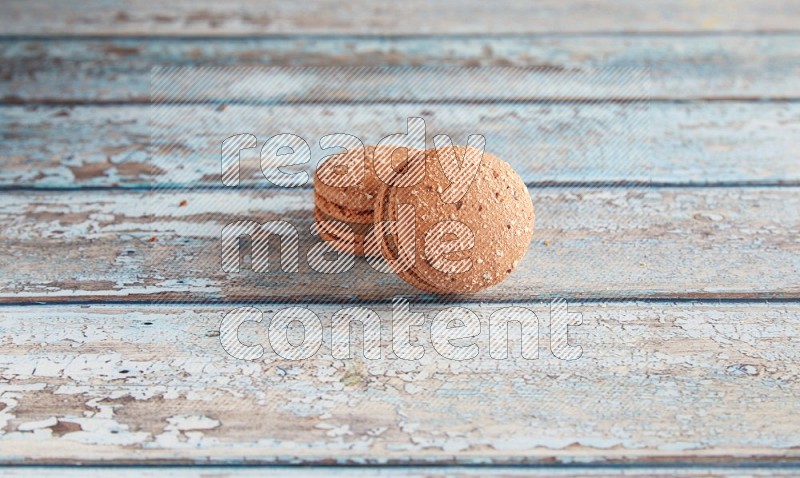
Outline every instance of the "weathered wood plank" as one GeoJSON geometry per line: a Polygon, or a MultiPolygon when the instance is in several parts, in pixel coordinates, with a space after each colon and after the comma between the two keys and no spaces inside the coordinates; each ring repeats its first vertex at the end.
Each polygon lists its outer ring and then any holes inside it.
{"type": "MultiPolygon", "coordinates": [[[[0,404],[0,462],[53,463],[153,462],[221,464],[243,463],[460,464],[564,463],[714,463],[795,462],[800,461],[800,346],[800,305],[796,303],[572,303],[570,311],[583,313],[582,325],[570,328],[570,342],[582,346],[582,356],[572,361],[559,360],[551,352],[548,304],[522,303],[540,317],[539,359],[525,360],[517,352],[505,361],[488,356],[488,316],[504,305],[458,304],[477,313],[482,323],[476,358],[457,362],[441,356],[432,346],[430,325],[447,304],[411,305],[412,311],[425,313],[427,322],[412,333],[425,352],[421,360],[397,360],[390,345],[391,312],[386,306],[373,306],[384,324],[381,359],[365,359],[358,344],[352,359],[333,359],[330,350],[330,334],[325,331],[322,347],[309,359],[294,361],[277,357],[267,341],[267,322],[283,305],[264,306],[265,322],[241,325],[241,342],[263,344],[266,355],[255,361],[236,360],[225,353],[218,337],[221,318],[231,307],[128,307],[98,306],[4,307],[0,309],[0,404]]],[[[336,306],[309,306],[327,331],[336,306]]]]}
{"type": "Polygon", "coordinates": [[[469,102],[478,103],[548,101],[570,102],[639,100],[649,99],[649,71],[643,67],[580,69],[575,70],[504,67],[476,68],[433,67],[401,68],[380,66],[348,68],[312,67],[287,67],[175,68],[167,66],[152,68],[151,100],[158,105],[180,103],[242,103],[266,105],[273,104],[306,104],[442,102],[469,102]]]}
{"type": "Polygon", "coordinates": [[[332,37],[154,40],[133,38],[33,40],[0,40],[0,99],[5,102],[58,102],[149,101],[151,68],[156,65],[179,67],[202,66],[381,66],[389,65],[422,66],[512,66],[534,68],[556,81],[562,71],[577,71],[594,68],[648,67],[651,72],[649,94],[657,98],[704,99],[737,98],[763,98],[780,99],[800,97],[800,85],[794,79],[800,76],[800,36],[793,34],[770,36],[730,34],[709,36],[648,35],[644,36],[516,36],[416,37],[406,38],[332,37]]]}
{"type": "Polygon", "coordinates": [[[159,477],[173,478],[177,477],[216,478],[239,477],[331,477],[335,478],[364,477],[442,478],[491,477],[537,477],[541,476],[566,478],[601,477],[653,478],[686,477],[753,477],[796,476],[798,471],[796,467],[759,465],[741,466],[690,466],[686,467],[662,465],[629,467],[553,466],[430,466],[396,467],[366,466],[262,466],[186,466],[182,467],[150,465],[145,467],[129,467],[99,466],[87,467],[35,466],[20,468],[12,467],[0,468],[0,475],[11,477],[28,477],[87,478],[112,476],[123,478],[159,477]]]}
{"type": "Polygon", "coordinates": [[[640,32],[662,31],[666,32],[773,31],[797,30],[800,8],[795,3],[778,0],[733,0],[722,4],[705,2],[657,0],[644,3],[633,0],[561,2],[557,0],[543,0],[532,4],[522,1],[483,2],[472,0],[455,5],[445,0],[407,0],[401,3],[382,4],[361,0],[343,5],[339,2],[320,0],[309,2],[271,2],[267,4],[253,0],[241,0],[225,2],[185,0],[170,3],[169,7],[144,0],[94,0],[72,5],[50,0],[13,0],[3,2],[0,8],[0,33],[23,35],[39,34],[144,35],[262,35],[285,34],[354,34],[377,35],[495,33],[640,32]]]}
{"type": "MultiPolygon", "coordinates": [[[[226,300],[353,301],[406,295],[430,299],[391,275],[377,273],[360,259],[348,273],[330,275],[314,272],[305,262],[307,250],[319,240],[311,235],[313,201],[310,189],[193,192],[156,191],[10,192],[0,196],[0,228],[3,232],[0,260],[0,302],[139,300],[226,300]],[[258,221],[286,220],[297,228],[300,239],[300,269],[296,274],[276,270],[263,274],[247,270],[232,275],[221,270],[220,245],[221,230],[229,222],[246,219],[258,221]]],[[[769,298],[800,297],[800,284],[794,280],[800,270],[800,198],[797,188],[531,188],[531,195],[537,211],[537,226],[529,251],[509,280],[475,296],[482,300],[534,299],[554,297],[769,298]]]]}
{"type": "MultiPolygon", "coordinates": [[[[529,185],[571,183],[740,184],[797,184],[800,178],[800,103],[775,103],[726,102],[720,103],[680,103],[576,105],[541,104],[507,105],[359,105],[229,106],[223,111],[211,106],[185,106],[156,111],[148,106],[102,107],[6,107],[0,119],[0,134],[4,142],[0,187],[66,188],[97,187],[191,187],[220,185],[220,143],[231,134],[253,133],[261,144],[274,134],[290,132],[305,138],[312,150],[309,172],[324,154],[318,146],[319,137],[335,132],[348,132],[374,144],[386,135],[405,130],[407,116],[425,117],[430,145],[433,134],[447,133],[460,145],[469,134],[480,133],[487,137],[487,149],[509,162],[529,185]],[[163,148],[147,150],[152,143],[163,148]]],[[[242,151],[242,187],[271,187],[259,170],[258,149],[242,151]]]]}

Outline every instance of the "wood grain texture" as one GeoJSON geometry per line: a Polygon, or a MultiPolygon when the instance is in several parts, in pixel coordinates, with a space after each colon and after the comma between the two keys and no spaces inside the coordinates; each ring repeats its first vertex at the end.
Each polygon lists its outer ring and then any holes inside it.
{"type": "MultiPolygon", "coordinates": [[[[360,259],[348,273],[328,275],[311,271],[305,260],[308,249],[319,240],[311,236],[313,190],[299,189],[193,192],[157,191],[11,192],[0,195],[0,227],[4,232],[0,254],[0,302],[137,300],[266,301],[359,301],[405,295],[431,300],[394,276],[378,273],[360,259]],[[246,219],[258,221],[286,220],[297,228],[301,244],[299,273],[277,271],[275,255],[269,273],[261,274],[247,270],[231,275],[221,270],[220,242],[222,228],[229,222],[246,219]]],[[[508,281],[474,296],[489,301],[536,299],[555,297],[766,298],[800,298],[798,282],[790,280],[800,272],[800,196],[795,188],[574,188],[531,188],[537,219],[536,230],[528,252],[508,281]]]]}
{"type": "MultiPolygon", "coordinates": [[[[800,179],[800,103],[772,103],[727,102],[710,103],[630,105],[626,104],[578,105],[540,104],[510,105],[380,105],[228,106],[224,111],[212,106],[187,106],[158,110],[148,106],[6,107],[0,119],[0,135],[5,146],[0,156],[5,166],[0,171],[0,188],[156,187],[183,188],[220,185],[220,143],[231,134],[253,133],[261,145],[274,134],[290,132],[307,139],[313,155],[305,170],[311,171],[324,154],[318,144],[320,136],[339,131],[358,135],[366,144],[375,143],[388,134],[404,131],[408,116],[424,117],[431,146],[433,134],[449,133],[456,144],[463,144],[469,134],[485,134],[488,149],[510,163],[528,185],[623,182],[661,185],[746,184],[797,184],[800,179]]],[[[271,186],[260,173],[258,149],[242,151],[241,186],[264,188],[271,186]]]]}
{"type": "MultiPolygon", "coordinates": [[[[800,4],[778,0],[735,0],[731,2],[600,0],[468,3],[418,0],[389,4],[320,1],[268,4],[251,0],[220,2],[180,0],[168,6],[143,0],[27,1],[0,2],[0,163],[0,339],[0,464],[156,465],[152,468],[91,469],[95,474],[196,476],[201,475],[362,476],[654,476],[795,475],[800,467],[800,308],[800,123],[800,4]],[[220,228],[234,219],[288,220],[300,230],[302,259],[311,245],[311,191],[270,189],[260,176],[255,155],[245,155],[242,190],[198,190],[218,183],[218,143],[230,133],[253,132],[261,142],[273,133],[292,131],[307,137],[317,160],[317,138],[331,132],[356,132],[369,143],[398,130],[412,114],[427,118],[431,134],[448,133],[461,143],[468,133],[487,133],[490,149],[511,162],[528,184],[537,209],[537,232],[526,257],[510,280],[482,294],[460,298],[428,296],[359,262],[346,276],[315,274],[302,260],[300,273],[224,274],[219,264],[220,228]],[[231,94],[229,77],[203,89],[203,95],[176,99],[211,103],[161,112],[150,109],[151,67],[266,66],[377,66],[472,67],[443,76],[456,90],[407,88],[407,77],[391,72],[372,77],[373,85],[334,81],[311,70],[291,74],[290,88],[274,92],[257,80],[231,94]],[[302,363],[278,358],[270,348],[264,325],[277,310],[290,305],[307,305],[328,326],[338,303],[366,305],[380,313],[384,329],[381,360],[331,358],[329,332],[319,352],[302,363]],[[540,319],[540,359],[493,360],[488,355],[488,315],[511,304],[535,310],[540,319]],[[430,328],[436,312],[453,305],[467,306],[481,316],[480,356],[464,363],[444,359],[431,347],[430,328]],[[418,336],[427,353],[419,362],[398,360],[389,344],[390,297],[405,295],[427,319],[418,336]],[[266,358],[251,362],[230,358],[220,346],[219,320],[235,306],[258,303],[267,321],[241,327],[241,338],[267,347],[266,358]],[[570,339],[584,348],[580,359],[564,362],[551,354],[547,298],[568,297],[584,323],[570,329],[570,339]],[[625,100],[642,97],[642,90],[601,83],[575,96],[587,74],[606,68],[647,68],[652,103],[644,116],[625,100]],[[523,73],[482,79],[479,66],[524,67],[523,73]],[[325,102],[336,94],[339,105],[268,106],[271,101],[325,102]],[[368,465],[343,468],[246,468],[250,465],[368,465]],[[508,86],[493,94],[492,80],[508,86]],[[174,464],[217,466],[174,468],[174,464]]],[[[86,468],[0,468],[0,474],[88,476],[86,468]]]]}
{"type": "MultiPolygon", "coordinates": [[[[800,309],[797,303],[673,304],[668,302],[571,304],[571,311],[583,313],[582,325],[570,328],[570,341],[581,346],[584,354],[573,362],[557,359],[550,353],[547,303],[522,303],[538,314],[540,323],[540,358],[495,360],[488,356],[487,316],[502,306],[460,303],[478,314],[484,325],[475,340],[480,354],[468,362],[445,359],[431,347],[430,324],[447,304],[412,305],[412,310],[426,314],[426,324],[414,330],[414,338],[426,351],[419,361],[398,360],[389,346],[389,332],[384,329],[382,359],[364,359],[357,344],[352,360],[333,359],[328,334],[318,352],[304,361],[283,360],[272,352],[266,334],[266,322],[283,304],[263,305],[264,324],[247,323],[238,330],[242,342],[264,344],[265,356],[257,361],[237,360],[225,354],[218,339],[220,319],[234,305],[218,308],[198,306],[168,307],[68,306],[0,308],[0,372],[5,381],[0,399],[0,460],[5,463],[247,463],[366,464],[665,463],[796,463],[800,460],[799,337],[800,309]]],[[[337,306],[309,306],[327,330],[337,306]]],[[[392,317],[386,306],[372,306],[388,328],[392,317]]]]}
{"type": "Polygon", "coordinates": [[[642,36],[494,36],[369,38],[348,36],[221,39],[143,39],[137,38],[0,40],[0,99],[7,103],[31,102],[44,103],[118,102],[123,101],[149,102],[151,69],[155,66],[189,67],[196,66],[387,66],[514,66],[534,69],[556,81],[564,71],[578,71],[595,68],[647,67],[651,70],[649,94],[655,98],[708,99],[746,98],[765,99],[800,98],[800,85],[794,79],[800,76],[800,36],[793,34],[770,36],[733,34],[706,36],[682,36],[650,34],[642,36]]]}
{"type": "Polygon", "coordinates": [[[386,4],[360,0],[343,5],[339,2],[324,0],[308,2],[260,2],[253,0],[240,0],[225,2],[182,0],[165,5],[142,0],[92,0],[73,5],[51,0],[10,0],[2,3],[0,10],[0,33],[23,35],[39,34],[144,35],[227,35],[322,34],[336,33],[374,35],[605,32],[663,32],[776,31],[797,30],[800,8],[796,3],[777,0],[733,0],[721,4],[704,2],[657,0],[644,3],[633,0],[615,1],[610,0],[566,2],[545,0],[534,3],[516,0],[487,3],[475,0],[455,4],[445,0],[407,0],[400,3],[386,4]]]}
{"type": "Polygon", "coordinates": [[[709,466],[678,466],[658,465],[652,466],[582,467],[536,465],[530,466],[424,466],[402,467],[360,466],[281,466],[277,465],[257,466],[218,466],[210,465],[190,466],[150,465],[146,467],[128,467],[98,466],[86,467],[52,466],[0,467],[0,475],[11,477],[28,477],[32,475],[44,478],[84,478],[105,477],[111,475],[122,478],[161,477],[171,478],[186,477],[206,478],[212,476],[216,478],[239,477],[287,477],[291,478],[310,477],[356,478],[363,477],[442,478],[493,477],[559,477],[563,478],[606,477],[660,478],[679,477],[754,477],[797,476],[797,467],[789,465],[709,466]]]}

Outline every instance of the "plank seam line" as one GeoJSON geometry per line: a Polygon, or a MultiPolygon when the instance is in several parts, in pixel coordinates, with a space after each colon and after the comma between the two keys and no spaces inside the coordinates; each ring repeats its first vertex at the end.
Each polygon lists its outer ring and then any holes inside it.
{"type": "Polygon", "coordinates": [[[205,34],[194,35],[164,34],[149,35],[139,34],[70,34],[64,33],[42,34],[0,34],[0,42],[34,41],[45,42],[74,41],[127,41],[186,42],[202,41],[207,42],[277,40],[318,40],[322,41],[339,40],[407,40],[424,39],[448,41],[454,40],[473,39],[481,40],[539,38],[624,37],[713,37],[736,36],[744,37],[791,36],[800,34],[800,29],[758,29],[752,30],[728,29],[712,31],[680,31],[660,30],[638,31],[632,30],[610,31],[575,31],[563,32],[553,31],[531,32],[483,33],[479,32],[439,34],[421,33],[392,34],[372,33],[334,33],[330,34],[310,33],[241,34],[243,35],[205,34]]]}
{"type": "Polygon", "coordinates": [[[576,99],[564,98],[540,99],[465,99],[443,100],[396,100],[392,99],[333,101],[299,100],[285,101],[281,100],[269,101],[229,100],[222,99],[202,101],[185,101],[153,102],[149,99],[135,98],[124,100],[82,100],[48,99],[24,99],[10,95],[0,98],[0,107],[5,108],[23,107],[27,106],[60,108],[67,107],[137,107],[148,106],[157,107],[196,106],[219,107],[220,105],[261,107],[280,106],[371,106],[394,105],[450,105],[454,106],[465,105],[491,106],[518,105],[550,106],[557,105],[587,105],[592,106],[601,105],[640,104],[687,104],[720,103],[773,104],[782,103],[791,104],[800,103],[800,97],[760,96],[701,96],[686,98],[651,97],[647,98],[580,98],[576,99]]]}
{"type": "Polygon", "coordinates": [[[458,468],[487,469],[558,469],[562,470],[575,469],[589,470],[594,469],[629,469],[633,470],[650,468],[665,469],[675,468],[684,469],[714,469],[725,470],[748,469],[800,469],[800,462],[770,462],[765,459],[777,458],[769,455],[764,457],[765,461],[739,461],[726,456],[718,457],[725,462],[713,461],[652,461],[601,463],[512,463],[498,464],[469,462],[465,463],[427,463],[423,462],[371,464],[359,464],[345,463],[341,464],[310,460],[306,463],[277,463],[237,462],[223,461],[218,463],[206,462],[186,462],[162,461],[155,459],[144,462],[121,461],[116,463],[101,462],[51,463],[0,461],[0,468],[12,467],[35,468],[152,468],[156,467],[173,468],[265,468],[278,469],[282,468],[327,469],[366,469],[431,468],[444,470],[458,468]]]}
{"type": "MultiPolygon", "coordinates": [[[[526,187],[530,189],[568,189],[572,188],[595,189],[693,189],[756,188],[787,189],[800,187],[800,180],[776,180],[774,181],[739,181],[699,182],[667,182],[633,181],[542,181],[525,182],[526,187]]],[[[231,189],[225,186],[201,185],[148,185],[138,184],[105,186],[101,185],[67,186],[6,185],[0,184],[0,191],[13,193],[32,192],[63,194],[78,192],[93,192],[118,191],[122,193],[129,192],[171,192],[192,193],[215,192],[225,191],[231,189]]],[[[235,191],[285,191],[288,189],[275,186],[240,185],[236,187],[235,191]]],[[[291,188],[291,190],[306,191],[314,190],[312,185],[304,185],[291,188]]]]}
{"type": "MultiPolygon", "coordinates": [[[[194,300],[149,300],[143,301],[139,299],[129,300],[64,300],[41,302],[43,301],[0,301],[0,309],[9,308],[76,306],[107,306],[111,307],[126,306],[151,309],[176,307],[201,308],[225,308],[241,306],[272,306],[306,304],[322,307],[346,305],[356,303],[360,305],[391,305],[393,300],[389,299],[341,300],[322,300],[318,299],[300,300],[285,299],[244,301],[240,300],[205,302],[194,300]]],[[[640,304],[668,305],[691,304],[703,306],[712,305],[764,305],[777,304],[800,305],[800,296],[763,298],[693,298],[687,297],[663,298],[651,298],[633,296],[617,297],[566,298],[576,305],[642,303],[640,304]]],[[[496,299],[484,297],[467,297],[447,299],[431,296],[411,296],[403,295],[413,303],[421,305],[438,305],[445,306],[455,304],[475,303],[492,304],[536,304],[545,305],[550,303],[550,299],[543,298],[521,299],[496,299]]],[[[567,296],[554,294],[552,298],[567,296]]]]}

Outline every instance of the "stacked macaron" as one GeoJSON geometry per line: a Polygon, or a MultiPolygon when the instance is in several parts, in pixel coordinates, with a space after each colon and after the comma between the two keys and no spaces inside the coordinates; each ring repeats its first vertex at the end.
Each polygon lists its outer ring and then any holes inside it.
{"type": "MultiPolygon", "coordinates": [[[[443,193],[451,186],[452,174],[445,174],[437,149],[410,151],[402,149],[390,154],[376,154],[373,147],[354,149],[320,165],[314,177],[316,220],[321,237],[338,249],[358,255],[380,256],[401,279],[420,289],[438,294],[471,293],[499,283],[510,275],[526,252],[533,233],[534,208],[526,186],[509,164],[483,151],[474,179],[461,178],[468,182],[464,194],[454,200],[443,193]],[[425,175],[408,175],[411,168],[425,175]],[[349,174],[354,174],[363,179],[356,183],[349,174]],[[410,161],[424,162],[424,168],[414,165],[410,161]]],[[[458,159],[465,158],[466,148],[454,147],[454,153],[458,159]]]]}
{"type": "MultiPolygon", "coordinates": [[[[387,177],[387,173],[376,174],[374,157],[376,148],[372,145],[363,148],[357,147],[340,154],[329,157],[319,165],[314,175],[314,184],[315,218],[318,232],[322,238],[338,249],[359,256],[366,256],[365,241],[373,225],[375,197],[382,184],[380,177],[387,177]]],[[[393,148],[385,150],[388,154],[378,155],[379,170],[387,170],[394,167],[401,168],[405,165],[406,150],[393,148]]]]}
{"type": "Polygon", "coordinates": [[[315,217],[318,231],[321,237],[339,249],[363,257],[365,237],[373,223],[374,199],[380,185],[374,171],[372,158],[374,147],[348,149],[346,153],[329,157],[319,165],[314,175],[314,185],[315,217]]]}

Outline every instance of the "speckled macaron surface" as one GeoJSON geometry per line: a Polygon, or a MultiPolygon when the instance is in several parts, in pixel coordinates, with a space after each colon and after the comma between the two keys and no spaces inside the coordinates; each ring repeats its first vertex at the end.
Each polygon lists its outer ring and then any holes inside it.
{"type": "MultiPolygon", "coordinates": [[[[426,150],[424,180],[410,187],[393,187],[385,185],[380,190],[375,208],[375,221],[397,221],[399,205],[413,205],[415,227],[405,227],[399,234],[413,234],[414,261],[411,267],[395,270],[401,278],[415,287],[431,292],[443,294],[471,293],[498,284],[509,276],[527,251],[534,230],[534,209],[527,187],[510,165],[485,151],[476,174],[465,194],[453,203],[444,202],[442,193],[450,186],[435,149],[426,150]]],[[[399,259],[398,235],[381,233],[379,238],[382,252],[387,260],[399,259]]],[[[465,149],[456,147],[458,157],[463,158],[465,149]]]]}

